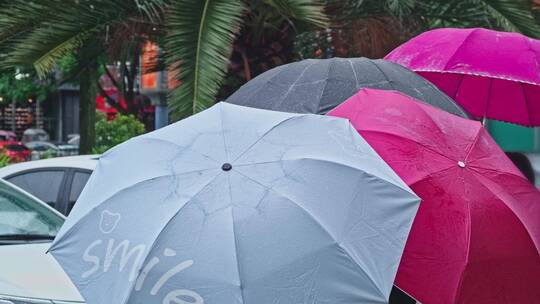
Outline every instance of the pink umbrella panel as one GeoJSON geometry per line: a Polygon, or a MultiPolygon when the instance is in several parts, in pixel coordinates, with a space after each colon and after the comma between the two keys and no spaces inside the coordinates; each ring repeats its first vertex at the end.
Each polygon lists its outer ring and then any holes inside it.
{"type": "Polygon", "coordinates": [[[506,156],[479,122],[460,118],[424,104],[398,92],[363,89],[328,114],[349,119],[354,127],[374,149],[422,200],[421,205],[412,227],[398,271],[395,284],[407,293],[424,304],[435,303],[540,303],[540,193],[535,189],[506,156]]]}
{"type": "Polygon", "coordinates": [[[415,71],[430,81],[455,100],[476,119],[486,118],[528,126],[540,126],[540,41],[515,33],[499,32],[480,28],[470,29],[460,29],[446,28],[426,32],[414,38],[392,51],[385,59],[402,65],[415,71]]]}

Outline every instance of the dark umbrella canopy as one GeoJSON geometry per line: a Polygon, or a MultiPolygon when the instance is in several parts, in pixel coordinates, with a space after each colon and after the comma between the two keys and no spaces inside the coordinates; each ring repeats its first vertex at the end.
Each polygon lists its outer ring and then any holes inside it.
{"type": "Polygon", "coordinates": [[[333,58],[331,59],[309,59],[280,66],[265,72],[247,83],[229,97],[226,101],[235,104],[284,112],[325,114],[363,88],[385,89],[398,91],[451,113],[468,118],[466,112],[450,98],[428,81],[415,73],[397,64],[380,59],[374,60],[366,58],[333,58]]]}

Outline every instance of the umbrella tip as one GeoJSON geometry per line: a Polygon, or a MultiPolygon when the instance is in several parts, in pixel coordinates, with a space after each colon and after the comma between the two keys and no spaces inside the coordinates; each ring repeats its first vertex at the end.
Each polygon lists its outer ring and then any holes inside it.
{"type": "Polygon", "coordinates": [[[223,171],[230,171],[232,169],[232,165],[229,163],[224,163],[221,168],[222,168],[223,171]]]}
{"type": "Polygon", "coordinates": [[[465,168],[466,164],[465,166],[465,162],[461,161],[457,161],[459,162],[457,163],[460,168],[465,168]]]}

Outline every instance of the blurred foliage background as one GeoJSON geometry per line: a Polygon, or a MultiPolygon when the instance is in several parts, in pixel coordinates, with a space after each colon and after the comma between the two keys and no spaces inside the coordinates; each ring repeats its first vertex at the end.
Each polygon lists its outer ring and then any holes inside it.
{"type": "Polygon", "coordinates": [[[96,143],[92,151],[95,154],[101,154],[113,147],[133,137],[143,134],[145,131],[145,126],[132,115],[118,115],[114,120],[107,120],[106,115],[100,112],[98,112],[96,120],[95,131],[96,129],[96,143]]]}
{"type": "Polygon", "coordinates": [[[158,44],[162,51],[156,59],[153,70],[168,70],[180,84],[172,89],[167,101],[174,121],[202,110],[225,98],[240,86],[270,68],[300,59],[362,56],[376,58],[383,56],[402,42],[425,30],[441,27],[482,27],[519,32],[535,38],[540,37],[540,0],[243,0],[131,0],[113,1],[91,0],[0,0],[0,93],[11,98],[32,95],[41,96],[49,91],[51,78],[56,84],[68,81],[78,84],[81,92],[80,132],[82,153],[90,152],[96,143],[95,94],[104,94],[98,80],[107,71],[106,66],[112,64],[119,67],[121,75],[115,83],[128,105],[127,111],[120,108],[114,99],[108,98],[108,102],[124,114],[136,114],[137,82],[140,56],[143,45],[149,41],[158,44]],[[27,81],[13,82],[13,73],[17,70],[31,71],[27,81]]]}

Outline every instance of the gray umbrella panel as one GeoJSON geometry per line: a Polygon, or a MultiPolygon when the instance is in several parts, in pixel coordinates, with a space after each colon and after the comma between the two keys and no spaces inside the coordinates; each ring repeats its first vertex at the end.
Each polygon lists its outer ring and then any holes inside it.
{"type": "Polygon", "coordinates": [[[424,78],[400,65],[380,59],[376,60],[365,58],[334,58],[330,59],[309,59],[280,66],[263,73],[247,83],[225,100],[230,103],[264,109],[287,112],[324,114],[331,110],[363,88],[369,88],[393,90],[399,91],[417,99],[456,115],[467,118],[468,114],[449,97],[424,78]]]}
{"type": "Polygon", "coordinates": [[[331,117],[271,112],[221,103],[208,110],[170,126],[128,141],[105,154],[50,250],[69,275],[89,304],[98,303],[239,303],[386,303],[419,200],[412,192],[345,120],[331,117]]]}

